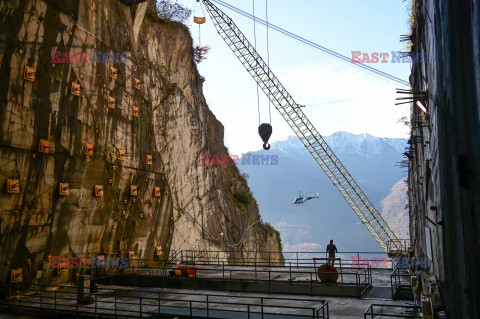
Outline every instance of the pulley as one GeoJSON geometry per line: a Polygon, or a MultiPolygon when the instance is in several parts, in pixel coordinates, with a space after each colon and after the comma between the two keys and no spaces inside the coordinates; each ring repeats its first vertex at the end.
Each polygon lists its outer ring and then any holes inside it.
{"type": "Polygon", "coordinates": [[[203,9],[201,5],[200,0],[197,0],[197,4],[195,8],[194,17],[193,22],[200,25],[205,23],[206,21],[205,15],[204,14],[203,9]],[[196,16],[197,9],[199,4],[203,14],[202,16],[196,16]]]}
{"type": "Polygon", "coordinates": [[[206,18],[204,17],[199,17],[195,16],[194,19],[194,23],[199,24],[204,24],[206,22],[206,18]]]}
{"type": "Polygon", "coordinates": [[[270,148],[270,144],[268,144],[268,142],[272,134],[272,130],[273,130],[271,125],[267,123],[264,123],[260,125],[258,129],[258,132],[263,142],[264,142],[263,147],[265,150],[269,150],[270,148]]]}
{"type": "Polygon", "coordinates": [[[201,25],[206,23],[206,20],[205,13],[204,13],[202,5],[199,0],[197,0],[197,4],[195,9],[194,14],[193,22],[199,25],[199,42],[198,46],[200,49],[201,45],[201,25]],[[199,5],[202,12],[202,16],[197,16],[196,13],[198,9],[198,7],[199,5]]]}

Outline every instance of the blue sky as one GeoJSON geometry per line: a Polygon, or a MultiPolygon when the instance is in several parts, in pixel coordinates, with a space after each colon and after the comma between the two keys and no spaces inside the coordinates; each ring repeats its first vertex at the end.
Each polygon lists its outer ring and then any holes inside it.
{"type": "MultiPolygon", "coordinates": [[[[270,67],[298,103],[304,105],[321,104],[303,109],[322,135],[329,135],[337,131],[345,131],[359,134],[366,133],[382,137],[407,137],[408,128],[396,121],[409,114],[408,106],[395,106],[395,88],[402,86],[356,68],[275,32],[270,29],[270,67]],[[340,100],[350,100],[336,103],[329,103],[340,100]]],[[[406,51],[406,44],[399,42],[400,35],[409,33],[409,14],[407,3],[400,0],[339,0],[335,1],[315,0],[268,0],[270,22],[321,45],[350,57],[352,51],[377,52],[406,51]]],[[[225,144],[233,155],[260,149],[262,144],[257,132],[258,122],[256,84],[217,33],[207,14],[207,23],[201,26],[202,45],[209,45],[211,49],[207,60],[199,64],[199,71],[205,77],[204,94],[210,108],[225,127],[225,144]]],[[[273,133],[271,141],[283,140],[294,134],[272,105],[272,119],[273,133]]],[[[410,63],[395,64],[387,63],[369,65],[407,81],[410,70],[410,63]]],[[[243,17],[223,7],[218,7],[230,16],[253,44],[254,37],[253,21],[243,17]]],[[[266,27],[257,24],[257,50],[267,60],[266,39],[266,27]]],[[[253,13],[253,0],[224,0],[249,13],[253,13]]],[[[260,91],[261,122],[268,122],[268,101],[260,91]]],[[[265,0],[255,0],[255,14],[265,20],[265,0]]],[[[194,40],[198,42],[198,25],[189,22],[194,40]]],[[[198,8],[195,0],[178,0],[183,4],[193,9],[198,8]]],[[[201,16],[203,12],[199,9],[194,13],[201,16]]]]}

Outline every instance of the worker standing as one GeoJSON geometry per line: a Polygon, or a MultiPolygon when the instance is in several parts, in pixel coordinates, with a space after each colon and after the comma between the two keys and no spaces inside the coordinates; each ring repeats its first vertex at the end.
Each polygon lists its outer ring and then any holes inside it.
{"type": "Polygon", "coordinates": [[[333,240],[330,240],[330,244],[328,246],[327,244],[326,253],[328,253],[328,257],[329,259],[327,263],[332,265],[332,266],[334,265],[335,253],[339,251],[337,250],[336,246],[333,244],[333,240]]]}

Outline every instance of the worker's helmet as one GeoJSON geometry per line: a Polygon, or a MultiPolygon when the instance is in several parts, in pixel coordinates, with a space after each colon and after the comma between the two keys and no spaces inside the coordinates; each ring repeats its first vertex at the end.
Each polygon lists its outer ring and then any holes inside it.
{"type": "Polygon", "coordinates": [[[333,240],[330,240],[331,245],[333,242],[333,240]]]}

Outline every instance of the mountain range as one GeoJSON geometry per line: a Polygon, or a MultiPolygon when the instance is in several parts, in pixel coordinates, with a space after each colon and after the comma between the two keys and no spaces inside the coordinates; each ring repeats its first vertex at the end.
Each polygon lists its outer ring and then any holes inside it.
{"type": "MultiPolygon", "coordinates": [[[[278,155],[278,165],[239,165],[240,170],[249,176],[249,185],[258,203],[263,220],[273,225],[281,234],[284,251],[324,251],[330,239],[334,239],[339,251],[381,251],[377,244],[346,202],[298,138],[292,136],[286,140],[273,143],[271,149],[252,152],[253,155],[278,155]],[[300,191],[313,196],[319,193],[319,199],[314,199],[301,206],[296,206],[291,204],[300,191]]],[[[406,209],[406,188],[403,180],[408,172],[398,167],[396,163],[401,161],[408,140],[399,138],[381,138],[366,134],[353,134],[345,132],[338,132],[324,138],[375,206],[382,214],[400,238],[408,235],[408,213],[406,209]]]]}

